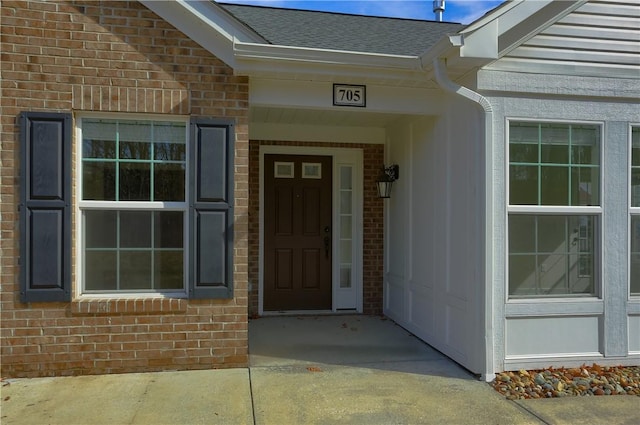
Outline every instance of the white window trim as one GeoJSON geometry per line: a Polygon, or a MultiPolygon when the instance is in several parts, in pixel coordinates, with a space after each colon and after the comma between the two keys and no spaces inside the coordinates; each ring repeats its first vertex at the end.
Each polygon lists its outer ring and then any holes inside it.
{"type": "Polygon", "coordinates": [[[144,114],[130,113],[111,113],[84,112],[75,114],[74,121],[75,163],[73,181],[75,185],[75,206],[74,210],[75,218],[75,260],[74,299],[125,299],[148,298],[188,298],[188,275],[189,253],[188,245],[189,213],[189,177],[190,121],[188,116],[144,114]],[[82,121],[89,118],[94,119],[176,122],[185,124],[185,202],[151,202],[129,201],[82,201],[82,121]],[[183,227],[184,267],[183,290],[163,293],[147,291],[127,292],[123,291],[101,292],[84,292],[84,239],[83,235],[84,219],[83,211],[93,209],[108,209],[121,210],[124,209],[135,210],[184,211],[183,227]]]}
{"type": "Polygon", "coordinates": [[[505,117],[504,169],[505,193],[505,204],[504,221],[505,225],[504,256],[505,283],[504,302],[510,304],[556,303],[560,305],[568,303],[591,303],[602,300],[604,295],[603,280],[602,254],[604,250],[602,232],[602,226],[604,221],[603,190],[605,186],[604,155],[605,121],[570,120],[562,119],[546,119],[511,117],[505,117]],[[543,124],[598,125],[600,129],[600,154],[599,175],[600,181],[599,194],[600,206],[558,206],[510,205],[509,195],[510,191],[510,158],[509,154],[510,138],[510,122],[521,122],[543,124]],[[571,294],[545,297],[534,297],[510,298],[509,291],[509,214],[531,214],[542,215],[546,214],[565,215],[595,215],[599,217],[594,236],[595,265],[594,280],[594,294],[588,295],[571,294]]]}

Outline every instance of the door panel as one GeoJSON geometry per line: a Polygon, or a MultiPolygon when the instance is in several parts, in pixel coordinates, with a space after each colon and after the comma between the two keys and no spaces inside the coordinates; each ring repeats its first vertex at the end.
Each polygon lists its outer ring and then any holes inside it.
{"type": "Polygon", "coordinates": [[[316,249],[307,249],[303,251],[302,274],[303,279],[302,284],[305,289],[320,289],[320,284],[319,280],[320,272],[320,252],[316,249]]]}
{"type": "Polygon", "coordinates": [[[293,218],[293,192],[291,187],[277,187],[274,189],[275,195],[274,205],[275,207],[275,224],[276,222],[275,234],[282,236],[287,235],[292,235],[293,229],[292,230],[293,218]]]}
{"type": "Polygon", "coordinates": [[[291,155],[265,155],[264,168],[264,310],[327,310],[332,308],[332,243],[331,239],[332,217],[332,158],[321,156],[291,155]],[[293,173],[273,167],[282,164],[293,164],[293,173]]]}

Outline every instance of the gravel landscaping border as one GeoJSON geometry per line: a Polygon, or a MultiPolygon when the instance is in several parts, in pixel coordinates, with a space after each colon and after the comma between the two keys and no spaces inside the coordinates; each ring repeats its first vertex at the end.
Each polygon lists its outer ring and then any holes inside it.
{"type": "Polygon", "coordinates": [[[594,363],[591,367],[585,365],[575,368],[552,368],[537,370],[529,370],[511,371],[499,373],[491,384],[495,390],[504,395],[508,400],[546,398],[570,396],[634,395],[640,396],[640,366],[625,367],[621,366],[601,366],[594,363]]]}

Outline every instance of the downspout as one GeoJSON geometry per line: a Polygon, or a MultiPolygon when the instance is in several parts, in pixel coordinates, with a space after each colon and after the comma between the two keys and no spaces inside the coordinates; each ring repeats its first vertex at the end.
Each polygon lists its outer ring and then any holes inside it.
{"type": "Polygon", "coordinates": [[[453,94],[461,96],[477,104],[484,111],[485,125],[485,158],[484,165],[485,183],[485,229],[484,233],[485,265],[484,290],[485,294],[484,317],[485,361],[484,372],[480,378],[488,383],[493,380],[495,375],[494,352],[494,319],[493,290],[494,274],[493,227],[493,168],[488,166],[488,162],[493,156],[493,110],[489,101],[482,95],[466,87],[457,84],[450,80],[446,71],[446,60],[436,56],[433,60],[434,77],[437,83],[442,89],[453,94]]]}

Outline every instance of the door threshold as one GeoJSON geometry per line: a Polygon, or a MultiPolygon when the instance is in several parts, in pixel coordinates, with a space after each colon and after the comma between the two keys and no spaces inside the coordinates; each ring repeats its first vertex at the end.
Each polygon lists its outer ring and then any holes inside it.
{"type": "Polygon", "coordinates": [[[293,310],[271,311],[263,311],[261,316],[293,316],[310,315],[308,316],[317,315],[329,315],[352,314],[358,314],[357,309],[340,309],[336,311],[330,310],[293,310]]]}

